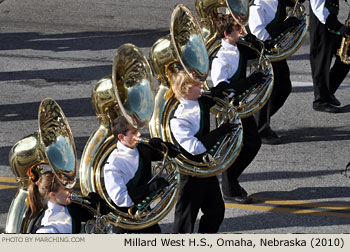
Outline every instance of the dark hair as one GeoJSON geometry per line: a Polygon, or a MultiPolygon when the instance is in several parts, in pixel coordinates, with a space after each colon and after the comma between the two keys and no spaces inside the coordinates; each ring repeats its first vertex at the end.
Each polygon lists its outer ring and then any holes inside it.
{"type": "Polygon", "coordinates": [[[225,37],[224,32],[228,33],[228,34],[232,32],[234,28],[240,27],[240,25],[234,20],[233,16],[229,14],[225,14],[219,13],[217,16],[215,24],[217,29],[219,38],[221,39],[225,37]]]}
{"type": "Polygon", "coordinates": [[[37,216],[41,211],[47,207],[48,194],[51,192],[57,192],[60,186],[60,184],[55,176],[52,171],[46,171],[48,172],[44,172],[36,182],[33,182],[29,185],[28,190],[27,205],[27,209],[31,211],[30,216],[30,218],[33,218],[37,216]]]}
{"type": "Polygon", "coordinates": [[[116,118],[115,118],[112,123],[112,134],[114,135],[115,139],[118,139],[118,135],[121,134],[125,135],[128,130],[128,127],[127,127],[129,124],[127,120],[124,116],[120,116],[116,118]]]}

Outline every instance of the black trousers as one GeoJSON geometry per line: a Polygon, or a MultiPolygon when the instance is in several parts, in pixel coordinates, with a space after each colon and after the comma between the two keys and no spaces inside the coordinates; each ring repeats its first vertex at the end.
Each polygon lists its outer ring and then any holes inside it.
{"type": "Polygon", "coordinates": [[[261,146],[261,139],[258,133],[256,123],[252,116],[247,118],[242,119],[243,133],[243,145],[241,151],[239,155],[235,161],[232,166],[222,173],[222,190],[224,195],[229,197],[236,196],[240,196],[240,187],[238,183],[238,178],[253,160],[258,152],[261,146]]]}
{"type": "Polygon", "coordinates": [[[292,88],[290,77],[290,71],[286,60],[282,60],[277,62],[272,62],[272,65],[274,73],[274,84],[270,98],[261,110],[254,114],[255,119],[257,124],[259,134],[262,136],[266,136],[270,128],[270,119],[283,105],[287,99],[291,92],[292,88]]]}
{"type": "Polygon", "coordinates": [[[310,11],[310,24],[309,28],[310,38],[310,61],[312,73],[314,92],[314,105],[320,105],[328,103],[330,99],[330,95],[334,95],[334,94],[350,70],[350,65],[347,65],[341,62],[340,57],[335,55],[338,48],[339,50],[342,37],[339,35],[329,32],[327,27],[319,21],[312,11],[310,11]],[[333,66],[331,66],[333,56],[336,57],[333,66]]]}
{"type": "Polygon", "coordinates": [[[181,183],[178,201],[175,207],[174,233],[194,233],[194,225],[200,208],[203,214],[200,219],[198,233],[217,233],[220,226],[224,218],[225,207],[224,205],[218,180],[216,176],[205,178],[199,178],[181,174],[181,183]]]}

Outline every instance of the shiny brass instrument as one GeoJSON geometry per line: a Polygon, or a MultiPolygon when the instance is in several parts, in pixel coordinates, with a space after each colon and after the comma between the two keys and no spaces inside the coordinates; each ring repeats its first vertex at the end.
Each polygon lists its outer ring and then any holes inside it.
{"type": "MultiPolygon", "coordinates": [[[[350,64],[350,35],[345,35],[347,36],[342,38],[342,39],[340,48],[337,50],[337,54],[340,58],[343,63],[346,64],[350,64]]],[[[348,16],[348,17],[345,22],[345,24],[346,26],[350,26],[350,10],[348,16]]]]}
{"type": "Polygon", "coordinates": [[[200,19],[202,35],[206,44],[206,48],[209,50],[217,40],[217,32],[216,28],[215,21],[219,12],[219,8],[227,8],[237,23],[238,23],[243,27],[248,24],[249,12],[249,0],[195,0],[195,5],[196,11],[200,19]]]}
{"type": "Polygon", "coordinates": [[[166,139],[162,131],[162,116],[167,101],[164,97],[170,86],[171,74],[177,71],[179,67],[183,67],[192,78],[204,81],[208,75],[209,67],[208,55],[203,43],[203,39],[199,30],[200,29],[197,21],[194,15],[188,8],[181,4],[179,4],[173,10],[170,26],[173,32],[157,40],[150,49],[149,57],[151,66],[158,82],[158,90],[155,99],[155,105],[153,115],[149,125],[150,135],[166,139]]]}
{"type": "Polygon", "coordinates": [[[71,193],[71,199],[73,203],[79,204],[83,206],[90,211],[90,213],[94,215],[94,219],[91,219],[85,222],[84,229],[85,233],[90,234],[103,234],[112,233],[113,231],[113,226],[109,220],[106,216],[101,214],[101,202],[97,203],[96,208],[92,207],[90,202],[84,199],[82,195],[78,194],[74,193],[71,193]]]}
{"type": "MultiPolygon", "coordinates": [[[[174,143],[171,135],[171,131],[169,123],[171,115],[177,104],[177,100],[173,97],[169,97],[165,98],[165,94],[170,87],[170,82],[171,74],[182,68],[195,80],[204,81],[207,76],[209,68],[209,61],[203,38],[200,31],[200,28],[194,15],[184,4],[177,4],[174,9],[171,16],[170,35],[160,38],[152,47],[150,53],[150,62],[153,69],[159,82],[159,87],[156,98],[156,102],[153,116],[149,126],[152,137],[159,137],[166,141],[174,143]]],[[[228,100],[216,99],[217,104],[213,107],[211,111],[216,117],[219,124],[229,121],[237,125],[237,130],[229,134],[218,149],[215,154],[208,156],[201,162],[193,162],[181,154],[177,156],[176,161],[179,166],[180,173],[201,177],[209,177],[220,173],[229,167],[235,160],[238,156],[242,145],[242,127],[240,118],[235,109],[228,100]]]]}
{"type": "MultiPolygon", "coordinates": [[[[260,84],[245,91],[243,94],[233,97],[233,104],[237,104],[236,109],[242,119],[250,116],[254,114],[260,110],[264,106],[268,100],[272,92],[274,80],[274,75],[272,66],[270,60],[264,56],[264,46],[261,41],[262,46],[260,51],[251,44],[243,40],[236,42],[251,49],[255,53],[257,58],[252,61],[249,66],[249,72],[248,77],[252,74],[258,72],[264,73],[267,77],[264,83],[260,84]]],[[[211,49],[211,53],[214,54],[218,50],[222,43],[216,43],[211,49]]]]}
{"type": "MultiPolygon", "coordinates": [[[[202,31],[206,40],[206,47],[208,51],[209,57],[213,57],[221,46],[221,42],[217,41],[218,37],[215,23],[218,13],[218,9],[224,7],[230,12],[233,17],[240,25],[244,26],[248,23],[249,15],[249,0],[215,0],[196,0],[195,4],[197,13],[201,17],[202,31]]],[[[252,61],[249,67],[250,74],[260,71],[264,73],[267,77],[264,83],[248,90],[241,95],[234,98],[234,104],[239,104],[236,109],[241,118],[249,117],[261,109],[267,102],[271,94],[273,86],[273,79],[274,81],[272,65],[270,61],[264,54],[264,44],[261,42],[261,48],[256,48],[251,44],[243,40],[236,42],[242,45],[246,46],[252,50],[257,55],[256,59],[252,61]]],[[[209,89],[208,84],[204,85],[205,89],[209,89]]]]}
{"type": "Polygon", "coordinates": [[[287,18],[294,17],[298,18],[301,22],[299,26],[293,27],[288,28],[288,30],[284,32],[272,41],[274,45],[271,49],[265,50],[266,57],[269,58],[271,62],[279,61],[285,59],[293,54],[299,49],[303,42],[306,36],[308,30],[309,22],[305,7],[302,3],[299,3],[299,0],[296,0],[294,8],[287,8],[287,18]]]}
{"type": "Polygon", "coordinates": [[[39,109],[39,130],[17,142],[11,149],[9,155],[9,163],[18,183],[18,192],[13,200],[9,210],[5,229],[6,233],[29,233],[35,220],[31,220],[26,213],[26,199],[28,194],[27,189],[29,185],[34,178],[35,174],[41,175],[44,165],[49,166],[61,184],[67,188],[71,188],[75,185],[76,175],[76,151],[73,137],[67,120],[60,106],[53,99],[47,98],[41,102],[39,109]]]}
{"type": "Polygon", "coordinates": [[[97,192],[106,202],[112,211],[108,214],[103,216],[102,220],[107,222],[114,226],[118,226],[125,229],[134,230],[145,228],[159,222],[171,209],[175,203],[178,192],[179,178],[177,175],[177,167],[175,162],[165,154],[162,165],[154,165],[154,177],[165,175],[170,185],[167,189],[160,192],[134,213],[131,208],[128,214],[119,210],[112,202],[104,188],[103,169],[104,164],[111,152],[115,149],[114,138],[111,131],[111,125],[114,118],[119,115],[124,115],[130,124],[139,129],[144,128],[148,123],[153,113],[154,99],[154,85],[151,69],[147,60],[139,48],[131,44],[123,44],[118,50],[114,59],[112,76],[106,77],[97,82],[92,93],[92,103],[99,121],[99,127],[90,137],[85,146],[82,156],[80,166],[80,185],[83,196],[87,195],[91,192],[97,192]],[[149,210],[149,205],[152,210],[149,210]]]}

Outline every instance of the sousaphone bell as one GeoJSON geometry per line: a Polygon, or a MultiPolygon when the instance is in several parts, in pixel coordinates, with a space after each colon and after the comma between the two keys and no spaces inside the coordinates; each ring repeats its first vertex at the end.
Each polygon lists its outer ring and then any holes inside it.
{"type": "MultiPolygon", "coordinates": [[[[249,0],[196,0],[195,3],[196,10],[201,22],[202,28],[202,32],[204,35],[206,46],[210,58],[214,57],[221,45],[221,43],[218,39],[217,30],[215,24],[220,8],[225,8],[232,15],[236,22],[242,26],[242,28],[248,24],[249,14],[249,0]]],[[[258,57],[250,62],[249,70],[249,74],[259,71],[264,73],[267,77],[264,83],[251,88],[245,91],[242,95],[234,97],[233,101],[236,105],[236,109],[241,118],[249,117],[261,109],[267,102],[272,92],[274,75],[270,60],[264,55],[264,46],[262,42],[262,48],[257,48],[250,43],[240,39],[237,43],[247,47],[254,52],[258,57]]],[[[204,87],[208,90],[209,86],[205,83],[204,87]]]]}
{"type": "MultiPolygon", "coordinates": [[[[75,184],[76,180],[77,161],[76,160],[76,150],[73,137],[67,120],[61,108],[53,99],[45,98],[40,104],[38,116],[39,130],[17,142],[11,149],[9,155],[9,163],[18,183],[18,191],[10,206],[6,223],[6,233],[29,233],[34,221],[29,219],[29,214],[26,214],[27,207],[26,200],[28,193],[27,189],[30,183],[38,179],[43,170],[43,166],[48,166],[60,183],[67,188],[73,188],[75,184]]],[[[97,213],[91,208],[92,214],[94,215],[97,213]]]]}
{"type": "Polygon", "coordinates": [[[150,119],[153,113],[154,101],[154,83],[151,69],[147,60],[139,48],[131,44],[125,44],[118,48],[114,59],[112,76],[108,76],[98,81],[93,90],[92,95],[92,103],[99,121],[99,128],[91,135],[86,144],[82,156],[80,166],[80,185],[82,193],[85,196],[92,192],[97,192],[106,202],[111,210],[111,212],[103,217],[114,226],[118,226],[125,229],[134,230],[145,228],[155,224],[168,214],[175,203],[178,192],[179,178],[176,163],[164,153],[164,158],[161,164],[157,163],[153,168],[154,177],[158,176],[162,176],[166,178],[170,185],[164,190],[157,195],[143,207],[135,212],[130,211],[126,213],[118,209],[110,199],[104,187],[103,170],[103,166],[109,155],[116,146],[115,139],[111,131],[111,127],[113,119],[120,115],[125,116],[129,123],[137,129],[141,129],[148,125],[150,119]]]}
{"type": "MultiPolygon", "coordinates": [[[[159,82],[159,87],[156,98],[156,102],[153,116],[150,122],[150,132],[153,137],[161,137],[163,140],[174,143],[171,134],[170,123],[171,115],[179,102],[173,97],[164,97],[171,86],[171,75],[182,67],[193,79],[204,82],[207,77],[209,69],[209,61],[207,52],[201,32],[197,21],[193,13],[184,4],[177,4],[173,10],[171,17],[170,34],[156,41],[152,47],[150,53],[150,62],[153,69],[159,82]]],[[[231,104],[226,101],[221,99],[216,99],[217,104],[212,108],[211,112],[216,118],[219,124],[229,121],[237,125],[236,131],[227,135],[225,139],[215,153],[210,161],[197,162],[187,159],[182,153],[176,157],[176,161],[179,167],[179,171],[184,174],[201,177],[209,177],[220,173],[228,168],[236,159],[240,151],[242,143],[242,127],[240,118],[238,114],[231,104]]]]}

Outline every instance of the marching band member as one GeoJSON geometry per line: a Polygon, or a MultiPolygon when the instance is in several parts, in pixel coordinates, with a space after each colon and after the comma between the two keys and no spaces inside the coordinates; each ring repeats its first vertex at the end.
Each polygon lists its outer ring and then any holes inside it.
{"type": "Polygon", "coordinates": [[[33,233],[80,233],[81,229],[81,222],[93,219],[93,215],[81,206],[78,204],[71,204],[72,202],[70,196],[74,189],[68,189],[61,185],[54,174],[50,171],[47,172],[43,173],[37,181],[30,184],[28,188],[28,197],[27,199],[28,209],[30,213],[30,218],[38,218],[32,230],[33,233]]]}
{"type": "MultiPolygon", "coordinates": [[[[257,56],[247,47],[236,43],[240,38],[242,34],[242,27],[235,21],[231,15],[225,14],[219,14],[217,20],[217,29],[222,45],[212,62],[211,75],[214,87],[217,90],[225,86],[232,86],[235,94],[239,95],[255,84],[263,82],[266,77],[261,73],[255,73],[246,79],[247,60],[257,56]]],[[[242,173],[252,161],[258,152],[261,146],[261,141],[257,129],[257,125],[252,115],[250,117],[242,119],[243,131],[243,146],[239,155],[231,167],[222,173],[222,188],[225,201],[229,202],[246,204],[252,202],[245,189],[240,186],[238,179],[242,173]]]]}
{"type": "MultiPolygon", "coordinates": [[[[203,154],[212,147],[221,136],[233,131],[235,124],[226,123],[209,133],[210,113],[209,109],[216,103],[208,97],[201,97],[201,83],[194,80],[183,70],[173,74],[170,93],[174,94],[179,103],[176,109],[173,117],[170,121],[170,126],[173,136],[174,141],[180,148],[183,155],[196,162],[201,162],[203,154]]],[[[224,218],[225,206],[222,197],[218,180],[216,176],[201,178],[189,175],[180,174],[180,190],[178,200],[175,208],[174,233],[193,233],[196,219],[200,208],[203,214],[200,219],[198,233],[216,233],[218,230],[224,218]]]]}
{"type": "MultiPolygon", "coordinates": [[[[138,144],[138,139],[141,135],[139,131],[130,124],[128,122],[124,116],[120,116],[113,120],[112,132],[117,140],[117,145],[110,155],[104,167],[104,179],[107,192],[114,204],[122,211],[127,212],[128,208],[138,203],[143,200],[153,192],[155,192],[168,186],[170,184],[163,177],[159,177],[152,182],[148,184],[148,182],[152,177],[151,161],[162,160],[163,156],[160,151],[163,151],[162,143],[166,144],[169,150],[168,155],[174,158],[179,152],[175,146],[170,143],[164,143],[160,138],[153,138],[149,140],[149,145],[145,144],[138,144]]],[[[115,228],[113,232],[122,233],[128,233],[132,232],[145,233],[160,233],[161,230],[158,224],[156,224],[147,228],[135,231],[131,230],[126,230],[119,227],[115,228]]]]}
{"type": "MultiPolygon", "coordinates": [[[[265,42],[265,47],[268,48],[272,46],[272,40],[278,36],[289,27],[300,25],[299,19],[295,17],[291,17],[285,20],[286,16],[286,6],[295,6],[292,0],[254,0],[253,4],[250,6],[249,23],[249,29],[251,33],[261,40],[265,42]]],[[[270,119],[283,105],[291,92],[292,86],[290,78],[290,71],[286,59],[276,62],[272,62],[272,64],[274,75],[274,86],[270,98],[263,108],[254,115],[257,123],[259,134],[263,144],[280,144],[281,142],[280,137],[270,128],[270,119]]]]}
{"type": "Polygon", "coordinates": [[[314,94],[313,109],[317,111],[333,113],[337,113],[341,112],[341,109],[335,106],[340,106],[341,104],[334,94],[348,73],[350,68],[350,65],[344,64],[336,54],[337,49],[340,48],[341,39],[350,33],[350,27],[342,24],[337,18],[339,11],[339,0],[310,0],[310,24],[309,28],[310,36],[310,60],[313,80],[314,94]],[[335,56],[335,60],[333,66],[331,67],[332,57],[335,56]]]}

